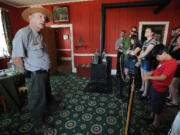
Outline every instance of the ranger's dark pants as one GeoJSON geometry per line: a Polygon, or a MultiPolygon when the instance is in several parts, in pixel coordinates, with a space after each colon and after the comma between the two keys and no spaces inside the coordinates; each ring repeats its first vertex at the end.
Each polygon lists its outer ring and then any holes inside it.
{"type": "Polygon", "coordinates": [[[43,122],[44,115],[47,108],[47,103],[52,97],[51,93],[51,89],[49,80],[49,76],[48,72],[43,71],[41,72],[30,72],[30,73],[29,77],[26,77],[26,85],[28,89],[28,105],[29,111],[32,116],[33,120],[35,120],[35,123],[38,125],[42,124],[43,122]]]}

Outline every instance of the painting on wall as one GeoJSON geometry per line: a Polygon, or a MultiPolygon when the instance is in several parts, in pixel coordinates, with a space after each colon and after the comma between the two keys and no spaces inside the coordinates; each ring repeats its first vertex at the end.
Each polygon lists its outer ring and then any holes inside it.
{"type": "Polygon", "coordinates": [[[53,7],[53,19],[54,23],[63,22],[69,22],[69,17],[68,6],[57,6],[53,7]]]}

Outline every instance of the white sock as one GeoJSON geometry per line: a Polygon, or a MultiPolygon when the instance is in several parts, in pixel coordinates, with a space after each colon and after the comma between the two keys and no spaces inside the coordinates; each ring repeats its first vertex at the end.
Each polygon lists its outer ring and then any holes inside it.
{"type": "Polygon", "coordinates": [[[140,91],[144,91],[144,86],[142,85],[140,89],[140,91]]]}
{"type": "Polygon", "coordinates": [[[142,96],[146,97],[144,96],[147,96],[147,92],[145,90],[142,95],[142,96]]]}

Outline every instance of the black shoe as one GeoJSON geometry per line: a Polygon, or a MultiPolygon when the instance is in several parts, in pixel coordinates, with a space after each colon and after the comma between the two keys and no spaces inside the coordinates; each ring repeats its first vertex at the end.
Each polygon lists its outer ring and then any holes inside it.
{"type": "Polygon", "coordinates": [[[47,124],[43,124],[40,126],[35,128],[35,132],[40,133],[48,134],[52,134],[53,135],[54,133],[54,128],[51,126],[47,124]]]}
{"type": "Polygon", "coordinates": [[[145,120],[148,124],[151,124],[152,123],[154,119],[148,115],[149,116],[145,115],[141,117],[143,118],[141,119],[145,120]]]}
{"type": "Polygon", "coordinates": [[[118,96],[117,94],[115,98],[120,99],[122,99],[123,95],[122,94],[118,94],[118,96]]]}
{"type": "Polygon", "coordinates": [[[148,97],[146,96],[142,96],[141,94],[140,99],[141,100],[148,100],[148,97]]]}
{"type": "Polygon", "coordinates": [[[146,126],[146,131],[150,132],[148,133],[153,133],[160,129],[158,125],[157,127],[151,124],[149,124],[147,128],[146,126]]]}
{"type": "Polygon", "coordinates": [[[140,94],[141,96],[144,91],[137,90],[136,93],[140,94]]]}
{"type": "Polygon", "coordinates": [[[171,102],[173,100],[166,97],[165,100],[165,102],[171,102]]]}
{"type": "Polygon", "coordinates": [[[127,97],[121,94],[118,94],[115,98],[118,100],[127,101],[129,99],[127,97]]]}

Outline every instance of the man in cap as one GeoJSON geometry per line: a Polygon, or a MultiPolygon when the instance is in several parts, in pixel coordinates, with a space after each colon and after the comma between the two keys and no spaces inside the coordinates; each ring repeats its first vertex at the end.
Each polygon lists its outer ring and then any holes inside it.
{"type": "Polygon", "coordinates": [[[50,114],[55,114],[60,113],[61,109],[57,107],[56,103],[51,93],[51,89],[49,79],[49,73],[48,73],[50,66],[50,62],[49,57],[46,51],[46,47],[43,41],[43,38],[41,34],[41,30],[45,27],[45,23],[49,20],[51,20],[52,16],[50,12],[46,9],[42,7],[38,6],[40,7],[31,7],[26,9],[22,12],[22,16],[25,21],[29,22],[29,25],[25,27],[20,29],[16,34],[13,40],[13,45],[12,58],[14,62],[15,65],[25,73],[26,86],[28,87],[28,107],[33,119],[36,124],[37,125],[35,125],[38,130],[39,131],[47,133],[48,133],[54,130],[44,122],[44,117],[47,111],[50,114]]]}

